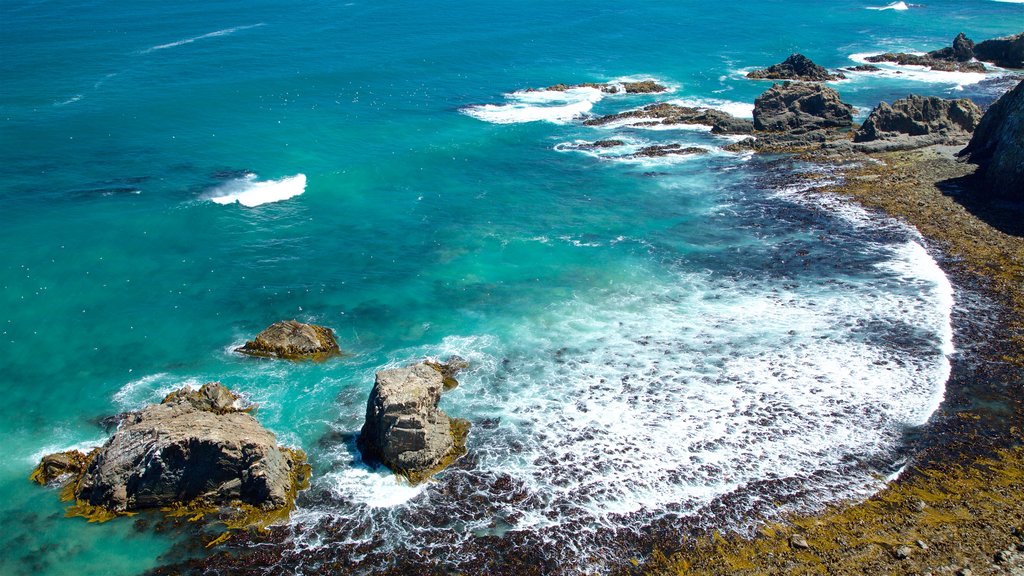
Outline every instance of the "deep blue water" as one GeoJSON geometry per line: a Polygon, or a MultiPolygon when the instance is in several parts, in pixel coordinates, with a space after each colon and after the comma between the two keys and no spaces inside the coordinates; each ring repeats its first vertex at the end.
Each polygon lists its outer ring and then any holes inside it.
{"type": "MultiPolygon", "coordinates": [[[[174,537],[136,529],[129,518],[98,525],[65,518],[55,490],[33,486],[26,478],[42,453],[103,442],[99,418],[152,403],[177,386],[219,380],[260,404],[258,419],[286,443],[304,448],[314,464],[313,495],[293,516],[308,545],[318,523],[333,522],[353,541],[390,542],[395,554],[436,543],[439,555],[455,558],[483,533],[533,533],[557,555],[606,566],[595,530],[644,529],[657,518],[700,516],[712,500],[775,481],[807,507],[869,493],[902,464],[901,435],[926,420],[941,398],[949,364],[951,288],[912,230],[838,201],[766,184],[769,161],[722,151],[728,141],[703,132],[583,127],[573,113],[613,113],[667,98],[745,113],[768,83],[743,79],[743,72],[800,51],[828,68],[853,65],[852,55],[889,50],[929,50],[945,46],[960,31],[977,40],[1024,30],[1024,5],[990,0],[936,1],[904,11],[867,9],[871,2],[523,2],[501,3],[411,2],[5,2],[0,7],[0,363],[5,392],[0,419],[6,457],[0,460],[0,572],[7,574],[134,574],[175,558],[174,537]],[[361,465],[350,439],[360,426],[374,372],[383,366],[453,353],[471,359],[472,368],[443,400],[445,410],[475,422],[469,443],[474,462],[415,490],[361,465]],[[274,321],[292,317],[331,326],[348,356],[322,364],[281,364],[238,357],[229,350],[274,321]],[[573,151],[568,144],[613,136],[633,147],[670,142],[706,147],[711,154],[644,163],[573,151]],[[674,89],[668,96],[514,93],[527,87],[628,78],[655,78],[674,89]],[[455,485],[491,490],[498,474],[529,496],[516,502],[455,500],[455,485]],[[211,201],[241,192],[282,200],[250,207],[211,201]],[[450,525],[423,521],[443,513],[450,525]]],[[[863,115],[877,102],[915,94],[993,98],[981,76],[891,70],[832,84],[863,115]]],[[[749,520],[774,494],[749,499],[750,515],[706,520],[726,527],[749,520]]]]}

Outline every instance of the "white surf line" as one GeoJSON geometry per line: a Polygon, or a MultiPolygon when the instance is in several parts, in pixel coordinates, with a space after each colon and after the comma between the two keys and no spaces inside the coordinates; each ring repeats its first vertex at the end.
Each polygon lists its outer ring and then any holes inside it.
{"type": "Polygon", "coordinates": [[[229,35],[238,31],[265,26],[265,23],[257,23],[259,24],[241,26],[220,30],[202,35],[173,42],[154,46],[139,52],[142,54],[147,54],[156,51],[179,46],[195,42],[203,39],[229,35]]]}

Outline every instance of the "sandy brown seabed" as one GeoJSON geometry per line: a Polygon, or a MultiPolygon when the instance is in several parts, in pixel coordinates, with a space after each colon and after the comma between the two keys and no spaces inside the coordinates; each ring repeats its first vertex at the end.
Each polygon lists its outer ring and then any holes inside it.
{"type": "MultiPolygon", "coordinates": [[[[1024,288],[1024,206],[985,198],[985,185],[973,175],[975,166],[953,160],[950,149],[934,148],[917,151],[877,154],[870,159],[845,157],[826,158],[843,176],[839,184],[826,184],[808,193],[827,193],[849,197],[868,208],[881,210],[914,225],[940,254],[939,263],[957,286],[957,304],[954,316],[956,355],[944,403],[922,434],[920,451],[900,478],[867,501],[836,506],[816,515],[796,516],[763,527],[753,539],[715,533],[682,540],[672,549],[658,549],[625,573],[661,575],[696,574],[1024,574],[1024,288]]],[[[808,181],[823,178],[819,172],[804,174],[808,181]]],[[[806,157],[819,164],[821,157],[806,157]]]]}

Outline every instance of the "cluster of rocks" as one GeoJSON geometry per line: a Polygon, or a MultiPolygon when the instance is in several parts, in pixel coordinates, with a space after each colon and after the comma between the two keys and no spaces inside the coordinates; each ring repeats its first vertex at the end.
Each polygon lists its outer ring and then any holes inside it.
{"type": "Polygon", "coordinates": [[[823,145],[833,141],[846,140],[853,125],[853,107],[843,102],[836,91],[821,84],[789,81],[773,85],[756,99],[753,112],[753,137],[725,147],[729,151],[753,150],[760,152],[777,152],[796,151],[823,145]]]}
{"type": "Polygon", "coordinates": [[[660,93],[668,91],[668,88],[658,83],[654,80],[645,80],[641,81],[616,83],[590,83],[568,84],[558,84],[539,89],[530,89],[527,91],[555,91],[562,92],[573,89],[584,88],[593,88],[609,94],[616,94],[622,92],[632,94],[639,94],[660,93]]]}
{"type": "Polygon", "coordinates": [[[905,53],[887,53],[866,57],[867,62],[890,62],[902,65],[914,65],[925,66],[933,70],[968,72],[983,72],[987,70],[983,62],[988,62],[1004,68],[1024,68],[1024,33],[1011,36],[987,40],[977,44],[961,33],[954,38],[951,46],[929,52],[925,55],[905,53]]]}
{"type": "Polygon", "coordinates": [[[690,107],[667,103],[656,103],[639,109],[590,119],[583,122],[587,126],[602,126],[623,121],[629,121],[630,125],[641,127],[678,125],[703,125],[712,127],[712,134],[751,134],[754,125],[748,120],[736,118],[730,114],[718,110],[700,107],[690,107]]]}
{"type": "Polygon", "coordinates": [[[748,73],[746,78],[757,79],[786,80],[794,80],[812,82],[824,82],[845,79],[845,75],[840,72],[831,73],[822,66],[818,65],[802,54],[794,53],[781,63],[773,65],[765,69],[756,70],[748,73]]]}
{"type": "Polygon", "coordinates": [[[948,99],[911,95],[906,98],[897,100],[890,105],[883,102],[876,107],[854,135],[854,149],[865,152],[904,150],[938,144],[947,145],[961,145],[967,143],[982,117],[982,110],[969,99],[948,99]]]}
{"type": "Polygon", "coordinates": [[[1024,201],[1024,79],[1017,86],[991,105],[979,122],[968,144],[960,154],[964,158],[979,165],[981,174],[989,185],[995,195],[1024,201]]]}

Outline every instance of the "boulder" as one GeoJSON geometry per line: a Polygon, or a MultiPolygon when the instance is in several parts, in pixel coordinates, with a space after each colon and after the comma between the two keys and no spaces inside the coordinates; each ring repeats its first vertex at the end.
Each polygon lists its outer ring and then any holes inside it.
{"type": "Polygon", "coordinates": [[[863,151],[874,151],[916,148],[936,144],[952,145],[967,143],[982,116],[980,108],[968,99],[947,100],[942,98],[911,95],[906,98],[894,101],[892,105],[882,102],[872,112],[854,136],[854,143],[873,143],[869,146],[856,146],[863,151]]]}
{"type": "Polygon", "coordinates": [[[976,44],[973,51],[976,59],[991,63],[1004,68],[1024,68],[1024,32],[1015,35],[987,40],[976,44]]]}
{"type": "Polygon", "coordinates": [[[839,95],[835,90],[820,84],[784,82],[780,84],[775,84],[755,100],[753,125],[755,130],[780,132],[785,131],[797,133],[824,129],[845,128],[852,126],[852,117],[853,107],[842,102],[839,95]]]}
{"type": "Polygon", "coordinates": [[[712,132],[718,134],[749,134],[753,128],[752,123],[748,120],[736,118],[725,112],[713,109],[698,107],[690,107],[667,103],[656,103],[642,108],[586,120],[583,125],[592,126],[600,126],[624,120],[635,126],[673,125],[677,124],[688,125],[703,125],[712,127],[712,132]]]}
{"type": "Polygon", "coordinates": [[[971,60],[975,57],[974,50],[975,45],[973,41],[969,39],[962,32],[957,35],[953,41],[952,46],[929,52],[928,56],[935,59],[952,61],[957,62],[967,62],[971,60]]]}
{"type": "Polygon", "coordinates": [[[1005,94],[988,109],[979,123],[968,145],[960,152],[960,156],[965,157],[972,162],[980,165],[980,171],[995,195],[1024,201],[1024,81],[1021,81],[1014,89],[1005,94]]]}
{"type": "Polygon", "coordinates": [[[773,65],[765,69],[753,71],[747,74],[747,78],[756,79],[789,80],[794,80],[814,82],[823,82],[844,79],[845,75],[838,73],[833,74],[823,67],[816,64],[802,54],[794,53],[781,63],[773,65]]]}
{"type": "Polygon", "coordinates": [[[364,459],[371,463],[379,462],[415,484],[424,480],[446,467],[465,452],[465,440],[470,425],[467,421],[451,418],[438,407],[444,379],[441,371],[425,363],[420,363],[412,366],[379,371],[367,403],[366,418],[357,442],[364,459]]]}
{"type": "Polygon", "coordinates": [[[322,360],[341,353],[332,330],[321,326],[301,323],[294,320],[275,322],[256,336],[254,340],[246,342],[242,347],[236,348],[237,352],[255,356],[279,358],[293,360],[322,360]]]}
{"type": "MultiPolygon", "coordinates": [[[[290,510],[296,492],[308,482],[309,470],[303,451],[279,446],[274,435],[261,426],[252,416],[235,407],[237,397],[218,383],[208,383],[198,390],[183,389],[168,395],[163,402],[127,415],[119,428],[103,446],[89,454],[72,457],[72,465],[64,468],[75,476],[69,484],[71,496],[79,503],[116,513],[175,506],[249,506],[262,511],[290,510]]],[[[63,455],[52,455],[44,458],[33,477],[51,477],[54,459],[63,455]]]]}

